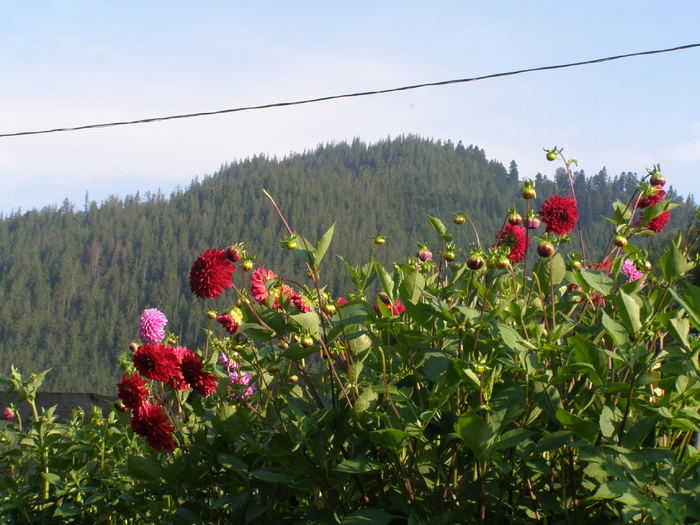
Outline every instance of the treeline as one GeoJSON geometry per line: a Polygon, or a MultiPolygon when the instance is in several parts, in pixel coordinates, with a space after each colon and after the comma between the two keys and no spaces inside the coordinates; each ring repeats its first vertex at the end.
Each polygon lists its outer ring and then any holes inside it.
{"type": "MultiPolygon", "coordinates": [[[[487,158],[483,148],[406,136],[369,145],[359,141],[329,144],[281,159],[258,156],[222,166],[219,171],[167,196],[160,193],[110,198],[98,205],[87,199],[82,210],[66,200],[63,205],[0,217],[0,353],[3,357],[0,372],[7,373],[12,363],[27,373],[53,368],[45,382],[46,390],[113,394],[118,375],[117,358],[137,336],[138,320],[143,308],[159,308],[170,318],[168,328],[192,348],[203,344],[207,307],[226,309],[233,304],[232,292],[213,302],[194,298],[188,288],[188,271],[199,252],[244,241],[259,263],[298,283],[308,282],[304,268],[279,242],[287,233],[263,189],[273,196],[292,228],[314,242],[335,222],[335,238],[321,269],[322,279],[336,295],[350,292],[346,270],[333,254],[339,254],[355,266],[367,261],[374,236],[379,232],[389,239],[377,252],[377,259],[386,266],[414,255],[418,242],[430,242],[434,254],[440,250],[439,239],[426,220],[426,214],[437,217],[450,226],[456,243],[464,252],[476,240],[469,225],[453,226],[451,214],[464,210],[475,223],[485,247],[492,245],[509,207],[515,203],[524,214],[517,165],[512,161],[509,167],[487,158]]],[[[588,257],[600,256],[613,228],[602,216],[612,216],[611,201],[628,199],[637,188],[638,176],[628,172],[612,178],[603,170],[591,178],[579,171],[573,176],[588,257]]],[[[538,194],[534,208],[553,193],[570,194],[565,170],[559,168],[552,177],[536,174],[538,194]]],[[[682,205],[674,211],[667,231],[686,226],[696,208],[692,198],[681,198],[671,190],[669,194],[682,205]]],[[[241,284],[242,275],[233,276],[241,284]]]]}

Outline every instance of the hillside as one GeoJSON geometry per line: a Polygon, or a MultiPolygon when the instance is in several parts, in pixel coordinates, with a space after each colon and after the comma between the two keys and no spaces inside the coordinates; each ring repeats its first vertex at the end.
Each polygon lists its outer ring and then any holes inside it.
{"type": "MultiPolygon", "coordinates": [[[[293,229],[314,241],[335,222],[336,233],[322,270],[322,278],[336,294],[348,292],[347,272],[333,254],[341,254],[353,265],[367,261],[373,237],[380,232],[389,239],[376,256],[384,266],[414,254],[417,242],[432,242],[434,252],[439,250],[438,237],[425,219],[426,214],[438,217],[451,226],[452,213],[466,211],[478,227],[483,244],[490,247],[510,205],[523,206],[518,180],[535,174],[518,174],[515,161],[507,168],[477,147],[407,136],[370,145],[360,142],[320,145],[316,149],[279,159],[259,156],[225,165],[217,172],[167,196],[160,193],[111,198],[101,203],[87,202],[82,210],[66,200],[63,205],[0,218],[0,351],[4,357],[0,372],[7,373],[12,363],[26,373],[53,368],[44,383],[47,390],[112,394],[118,377],[117,357],[136,338],[139,315],[144,308],[159,308],[171,319],[168,328],[192,348],[203,343],[206,307],[229,308],[234,296],[226,293],[219,301],[201,301],[190,294],[187,278],[190,266],[201,251],[241,242],[265,265],[284,277],[304,283],[306,273],[279,242],[286,234],[271,204],[261,191],[263,187],[274,197],[293,229]]],[[[601,252],[612,228],[601,216],[611,214],[610,205],[614,198],[629,198],[639,179],[629,172],[610,178],[604,170],[588,179],[583,172],[576,173],[575,184],[589,257],[601,252]]],[[[568,194],[568,182],[560,170],[552,180],[537,174],[539,196],[545,198],[556,192],[568,194]]],[[[686,225],[696,206],[692,199],[683,199],[668,192],[683,205],[675,210],[669,229],[686,225]]],[[[475,239],[468,226],[452,227],[457,245],[464,249],[475,239]]]]}

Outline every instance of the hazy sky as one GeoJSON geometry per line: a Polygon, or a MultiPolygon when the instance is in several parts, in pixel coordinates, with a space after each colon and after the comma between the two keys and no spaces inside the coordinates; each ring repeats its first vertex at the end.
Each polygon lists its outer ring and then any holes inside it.
{"type": "MultiPolygon", "coordinates": [[[[697,0],[552,2],[538,1],[256,1],[150,2],[122,1],[0,2],[0,134],[233,108],[470,77],[700,43],[700,4],[697,0]]],[[[87,191],[92,201],[159,189],[168,196],[178,185],[185,188],[194,177],[213,173],[224,163],[262,153],[280,157],[325,143],[360,139],[368,143],[405,134],[477,145],[490,157],[507,165],[515,159],[522,177],[533,177],[538,171],[551,176],[558,165],[546,162],[542,146],[560,146],[591,176],[606,166],[610,176],[629,170],[640,174],[659,162],[668,181],[681,193],[698,195],[700,147],[700,48],[689,50],[477,82],[300,106],[95,130],[0,138],[0,211],[39,209],[69,199],[81,208],[87,191]]]]}

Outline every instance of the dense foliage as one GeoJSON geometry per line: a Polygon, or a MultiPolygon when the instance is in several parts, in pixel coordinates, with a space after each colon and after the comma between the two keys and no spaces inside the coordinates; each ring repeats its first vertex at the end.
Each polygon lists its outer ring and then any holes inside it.
{"type": "MultiPolygon", "coordinates": [[[[389,239],[377,256],[382,265],[406,261],[406,254],[420,242],[431,242],[430,226],[422,220],[425,214],[451,219],[453,213],[467,210],[487,246],[493,242],[508,208],[517,203],[523,213],[517,164],[506,167],[488,158],[479,147],[407,137],[367,145],[359,141],[318,146],[315,150],[278,159],[260,156],[226,165],[216,173],[166,197],[161,193],[110,198],[99,205],[87,199],[82,210],[70,203],[0,218],[0,350],[4,359],[0,371],[7,374],[12,363],[28,374],[51,368],[42,387],[51,391],[110,393],[117,379],[117,357],[136,337],[133,321],[145,308],[158,307],[168,312],[173,333],[195,345],[203,345],[202,301],[189,294],[186,279],[192,260],[207,247],[224,247],[239,240],[249,243],[258,259],[287,277],[303,280],[307,271],[288,257],[279,242],[286,234],[260,190],[265,187],[285,209],[288,220],[311,239],[319,238],[333,223],[337,225],[324,283],[337,294],[350,292],[341,262],[332,254],[342,254],[352,266],[360,264],[369,255],[360,248],[379,232],[389,239]]],[[[604,170],[590,178],[579,172],[572,174],[589,258],[601,257],[608,239],[609,225],[602,219],[614,199],[627,199],[636,189],[639,177],[629,172],[610,178],[604,170]]],[[[559,168],[551,179],[539,174],[535,178],[541,196],[569,191],[565,169],[559,168]]],[[[668,230],[686,225],[695,207],[670,191],[669,198],[684,205],[676,209],[668,230]]],[[[455,242],[464,247],[475,240],[471,228],[454,231],[455,242]]]]}
{"type": "Polygon", "coordinates": [[[147,309],[140,318],[139,340],[123,355],[118,404],[108,418],[76,412],[70,421],[58,424],[50,411],[40,414],[33,401],[41,376],[25,379],[16,371],[1,380],[19,403],[30,403],[34,417],[24,422],[11,412],[0,438],[0,507],[3,523],[215,523],[351,525],[361,523],[420,525],[543,523],[553,524],[696,523],[700,520],[700,472],[697,433],[700,429],[700,288],[682,282],[698,261],[690,256],[699,237],[689,228],[674,238],[659,260],[657,274],[636,240],[660,232],[678,209],[659,184],[641,183],[642,195],[613,203],[608,229],[609,243],[596,263],[583,257],[576,201],[553,193],[539,207],[527,198],[524,216],[542,219],[537,229],[512,212],[500,230],[498,247],[489,242],[460,249],[454,232],[468,228],[469,213],[454,218],[454,228],[428,214],[433,249],[423,244],[408,260],[386,267],[377,260],[387,244],[377,235],[366,264],[347,264],[353,293],[342,299],[325,285],[334,223],[313,242],[299,232],[266,191],[264,195],[284,226],[286,254],[302,262],[308,274],[297,282],[262,260],[250,267],[247,246],[205,247],[185,274],[193,293],[208,301],[206,340],[197,351],[187,339],[164,331],[168,310],[147,309]],[[536,262],[527,272],[524,251],[537,252],[536,262]],[[570,236],[577,252],[564,257],[561,250],[570,236]]]}

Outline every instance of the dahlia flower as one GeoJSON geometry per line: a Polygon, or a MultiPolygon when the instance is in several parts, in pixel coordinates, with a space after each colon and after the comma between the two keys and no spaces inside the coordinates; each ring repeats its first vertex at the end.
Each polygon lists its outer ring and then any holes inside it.
{"type": "MultiPolygon", "coordinates": [[[[628,277],[628,282],[636,281],[643,277],[644,274],[638,270],[635,264],[632,260],[628,258],[624,262],[622,266],[622,270],[624,274],[628,277]]],[[[643,286],[644,281],[639,284],[643,286]]]]}
{"type": "Polygon", "coordinates": [[[133,362],[137,370],[143,377],[163,382],[168,382],[171,378],[179,373],[179,360],[172,347],[168,345],[155,344],[141,346],[133,355],[133,362]]]}
{"type": "Polygon", "coordinates": [[[168,385],[174,390],[178,390],[181,391],[187,389],[189,386],[187,382],[186,382],[182,373],[181,366],[182,360],[185,354],[190,351],[186,348],[178,346],[173,349],[173,354],[175,355],[178,365],[177,371],[172,375],[168,381],[168,385]]]}
{"type": "Polygon", "coordinates": [[[242,323],[242,311],[238,308],[233,308],[227,312],[217,316],[216,320],[222,325],[227,332],[231,334],[235,334],[242,323]]]}
{"type": "Polygon", "coordinates": [[[263,265],[252,272],[251,279],[251,287],[250,287],[254,300],[260,304],[264,304],[270,295],[267,285],[270,281],[277,279],[276,275],[273,271],[265,269],[263,265]]]}
{"type": "Polygon", "coordinates": [[[637,207],[643,209],[651,206],[661,201],[666,196],[666,192],[659,187],[653,186],[648,192],[648,194],[640,196],[637,202],[637,207]]]}
{"type": "Polygon", "coordinates": [[[198,391],[201,395],[206,396],[216,392],[216,377],[203,370],[203,362],[202,358],[189,349],[182,358],[180,369],[185,382],[194,390],[198,391]]]}
{"type": "Polygon", "coordinates": [[[166,316],[157,309],[146,309],[141,316],[139,330],[139,338],[143,344],[153,344],[161,342],[165,337],[165,332],[164,328],[168,321],[166,316]]]}
{"type": "Polygon", "coordinates": [[[171,454],[177,446],[174,441],[173,436],[174,429],[171,425],[167,423],[167,416],[162,410],[161,404],[154,406],[147,404],[143,408],[139,413],[135,413],[131,419],[131,427],[135,433],[145,438],[148,444],[157,451],[166,450],[171,454]]]}
{"type": "Polygon", "coordinates": [[[190,288],[193,294],[202,299],[213,299],[218,298],[225,289],[232,286],[231,277],[235,271],[235,268],[228,257],[226,251],[211,249],[202,253],[194,263],[191,269],[189,277],[190,283],[190,288]]]}
{"type": "Polygon", "coordinates": [[[508,257],[513,263],[517,263],[525,258],[527,248],[529,247],[530,242],[525,228],[521,226],[517,225],[506,224],[504,230],[499,230],[496,237],[497,241],[495,246],[503,246],[511,248],[508,257]]]}
{"type": "Polygon", "coordinates": [[[149,391],[146,387],[146,381],[140,375],[135,374],[131,376],[123,375],[120,383],[117,384],[118,388],[118,398],[123,402],[124,406],[128,407],[138,415],[148,403],[147,399],[149,395],[149,391]]]}
{"type": "Polygon", "coordinates": [[[547,233],[552,232],[559,236],[567,234],[573,230],[576,222],[579,218],[577,208],[577,202],[569,196],[562,198],[558,195],[554,195],[545,201],[539,214],[542,218],[542,220],[547,225],[545,231],[547,233]]]}
{"type": "Polygon", "coordinates": [[[646,226],[647,228],[655,233],[660,233],[666,226],[670,219],[671,212],[672,211],[668,210],[651,220],[646,226]]]}

